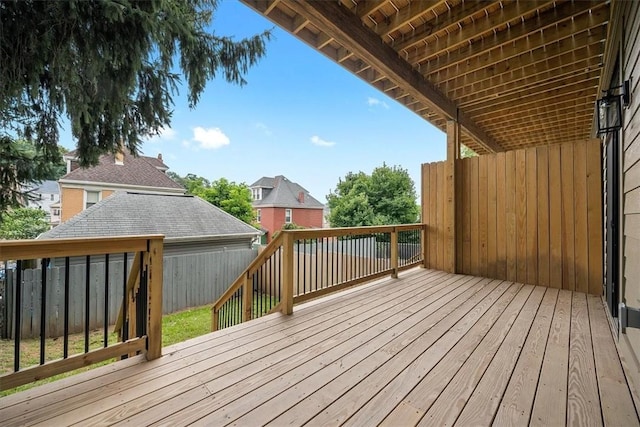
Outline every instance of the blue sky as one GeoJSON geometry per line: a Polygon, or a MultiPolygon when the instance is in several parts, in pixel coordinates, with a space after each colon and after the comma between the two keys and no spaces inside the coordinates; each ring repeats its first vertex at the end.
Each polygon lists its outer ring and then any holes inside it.
{"type": "Polygon", "coordinates": [[[154,156],[160,153],[171,170],[181,175],[192,173],[214,180],[224,177],[230,180],[250,184],[262,176],[283,175],[305,187],[316,198],[323,202],[327,194],[348,171],[369,173],[384,162],[390,165],[399,165],[408,170],[414,180],[419,197],[420,163],[442,160],[446,157],[446,135],[412,112],[391,99],[236,0],[222,0],[212,23],[216,34],[241,38],[274,27],[273,36],[267,47],[267,54],[246,76],[248,84],[242,87],[228,84],[222,78],[210,82],[195,109],[189,109],[184,92],[174,98],[175,108],[171,127],[164,134],[145,143],[142,148],[143,154],[154,156]]]}

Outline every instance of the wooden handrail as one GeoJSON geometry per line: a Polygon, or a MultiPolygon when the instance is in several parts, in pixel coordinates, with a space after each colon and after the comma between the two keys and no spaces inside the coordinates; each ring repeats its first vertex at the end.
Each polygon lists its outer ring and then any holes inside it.
{"type": "MultiPolygon", "coordinates": [[[[413,230],[420,231],[422,246],[419,256],[424,256],[425,252],[426,224],[417,223],[411,224],[321,229],[282,230],[250,264],[217,301],[212,305],[212,330],[218,330],[218,316],[224,304],[228,302],[240,289],[244,288],[242,300],[243,305],[242,316],[242,321],[251,320],[253,291],[251,278],[276,251],[282,248],[282,289],[281,301],[276,306],[285,314],[291,314],[294,301],[300,301],[309,299],[309,295],[302,296],[294,296],[294,264],[293,260],[294,242],[307,240],[388,233],[391,235],[390,241],[391,247],[390,257],[391,261],[391,268],[374,274],[376,278],[390,273],[393,277],[397,277],[398,271],[406,266],[398,267],[398,233],[413,230]]],[[[334,288],[339,289],[369,280],[368,277],[353,279],[334,288]]],[[[317,294],[321,295],[331,291],[326,288],[317,294]]],[[[277,311],[274,306],[269,313],[277,311]]]]}
{"type": "Polygon", "coordinates": [[[86,238],[52,239],[34,240],[0,240],[0,260],[31,259],[81,256],[143,251],[147,251],[147,241],[155,239],[163,239],[164,235],[149,235],[147,236],[133,236],[86,238]]]}

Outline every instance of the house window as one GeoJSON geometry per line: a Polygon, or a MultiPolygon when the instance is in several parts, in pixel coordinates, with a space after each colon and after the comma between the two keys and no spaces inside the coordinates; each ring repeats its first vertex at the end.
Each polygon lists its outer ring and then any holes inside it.
{"type": "Polygon", "coordinates": [[[252,194],[253,200],[261,200],[262,190],[261,188],[253,188],[252,190],[252,194]]]}
{"type": "Polygon", "coordinates": [[[285,223],[287,223],[287,224],[292,222],[292,210],[290,209],[285,209],[285,223]]]}
{"type": "Polygon", "coordinates": [[[100,192],[98,191],[86,191],[85,194],[86,197],[85,202],[85,209],[86,209],[92,206],[97,203],[100,199],[100,192]]]}
{"type": "Polygon", "coordinates": [[[53,201],[54,201],[54,194],[51,194],[50,196],[50,200],[53,201]]]}
{"type": "Polygon", "coordinates": [[[261,209],[257,209],[256,212],[256,220],[259,224],[261,221],[261,209]]]}
{"type": "Polygon", "coordinates": [[[58,209],[53,209],[53,212],[52,212],[54,216],[59,216],[60,214],[60,210],[58,209]]]}

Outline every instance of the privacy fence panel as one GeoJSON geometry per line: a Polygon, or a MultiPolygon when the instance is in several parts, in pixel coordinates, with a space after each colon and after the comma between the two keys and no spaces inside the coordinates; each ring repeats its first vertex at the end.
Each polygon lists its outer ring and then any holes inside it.
{"type": "MultiPolygon", "coordinates": [[[[163,285],[163,313],[168,314],[184,309],[213,303],[258,254],[255,249],[242,249],[207,253],[167,256],[164,260],[163,285]]],[[[104,257],[102,262],[91,262],[89,278],[90,303],[89,307],[90,329],[97,329],[103,327],[105,319],[104,312],[105,294],[109,302],[108,324],[114,324],[120,309],[119,303],[122,299],[124,270],[124,261],[113,256],[109,263],[109,282],[108,293],[105,292],[105,268],[104,257]]],[[[40,336],[40,325],[42,278],[42,268],[24,269],[22,276],[22,316],[21,334],[23,338],[40,336]]],[[[64,291],[65,266],[59,267],[53,260],[47,268],[46,298],[47,302],[46,337],[57,337],[62,335],[64,326],[64,291]]],[[[86,279],[86,266],[84,262],[72,262],[69,268],[70,297],[69,302],[70,313],[69,318],[70,334],[84,331],[86,279]]],[[[13,338],[14,326],[12,322],[15,305],[15,285],[16,275],[14,270],[8,270],[6,286],[5,326],[1,332],[3,338],[13,338]]],[[[127,265],[131,268],[131,260],[127,265]]]]}
{"type": "MultiPolygon", "coordinates": [[[[462,273],[597,294],[602,293],[603,277],[603,249],[601,145],[598,140],[533,148],[456,160],[456,271],[462,273]]],[[[426,248],[427,266],[438,269],[444,269],[445,237],[444,198],[446,179],[443,162],[422,164],[422,188],[423,222],[428,225],[426,248]]]]}

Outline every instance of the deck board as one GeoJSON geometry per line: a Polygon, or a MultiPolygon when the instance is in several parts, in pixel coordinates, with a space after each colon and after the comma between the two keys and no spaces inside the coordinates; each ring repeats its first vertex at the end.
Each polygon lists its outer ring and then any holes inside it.
{"type": "Polygon", "coordinates": [[[126,423],[130,425],[302,425],[379,425],[520,425],[541,423],[591,425],[639,425],[638,418],[600,298],[554,289],[415,268],[401,274],[399,279],[384,279],[297,306],[292,316],[276,314],[165,348],[163,357],[147,363],[136,357],[0,399],[0,417],[3,425],[110,425],[126,423]]]}

